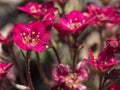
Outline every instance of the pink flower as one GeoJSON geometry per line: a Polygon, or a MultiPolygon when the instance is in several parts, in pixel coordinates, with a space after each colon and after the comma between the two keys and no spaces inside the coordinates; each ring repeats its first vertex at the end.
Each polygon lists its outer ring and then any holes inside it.
{"type": "Polygon", "coordinates": [[[90,72],[88,67],[85,63],[81,61],[77,66],[76,71],[75,73],[71,73],[70,70],[69,66],[61,64],[57,66],[58,67],[54,69],[52,73],[53,77],[53,78],[57,83],[58,85],[62,84],[63,86],[63,83],[65,87],[66,86],[74,90],[78,90],[78,89],[82,90],[86,90],[86,86],[81,83],[83,81],[87,80],[88,78],[88,76],[90,72]]]}
{"type": "Polygon", "coordinates": [[[54,28],[55,26],[55,29],[59,31],[61,35],[66,35],[66,33],[72,33],[73,34],[81,32],[88,26],[91,24],[90,18],[87,18],[79,11],[74,10],[72,11],[64,18],[60,18],[60,23],[55,23],[54,28]]]}
{"type": "Polygon", "coordinates": [[[76,68],[76,72],[79,76],[79,78],[81,81],[86,80],[88,79],[90,72],[89,68],[86,64],[86,63],[81,61],[81,62],[78,63],[76,68]]]}
{"type": "Polygon", "coordinates": [[[92,3],[87,6],[88,15],[98,15],[102,12],[101,7],[95,4],[92,3]]]}
{"type": "Polygon", "coordinates": [[[99,6],[95,4],[90,4],[89,6],[88,4],[87,10],[89,15],[94,15],[97,17],[95,18],[97,23],[99,24],[104,23],[120,23],[120,13],[114,8],[110,6],[105,6],[107,7],[102,8],[99,6]]]}
{"type": "Polygon", "coordinates": [[[42,15],[42,11],[41,10],[42,6],[36,2],[30,2],[28,3],[24,6],[19,6],[18,9],[25,12],[29,15],[32,15],[33,17],[37,18],[42,15]]]}
{"type": "Polygon", "coordinates": [[[12,64],[12,63],[7,64],[6,62],[1,62],[0,65],[0,79],[4,78],[6,75],[9,69],[11,68],[12,64]]]}
{"type": "Polygon", "coordinates": [[[56,66],[58,67],[54,69],[52,73],[53,79],[57,82],[61,82],[59,83],[64,82],[65,82],[65,77],[69,74],[70,70],[69,66],[67,65],[59,64],[61,65],[56,66]]]}
{"type": "Polygon", "coordinates": [[[53,25],[56,18],[56,15],[54,13],[50,12],[48,13],[44,16],[44,17],[42,21],[43,21],[48,31],[50,31],[52,27],[52,25],[53,25]]]}
{"type": "Polygon", "coordinates": [[[118,84],[117,86],[117,82],[113,82],[109,87],[107,90],[120,90],[120,88],[118,84]]]}
{"type": "Polygon", "coordinates": [[[118,42],[117,38],[110,37],[112,38],[108,38],[106,44],[105,49],[110,52],[115,53],[119,52],[120,49],[119,44],[119,40],[118,42]]]}
{"type": "Polygon", "coordinates": [[[116,24],[108,23],[106,23],[106,26],[105,26],[107,30],[113,30],[116,26],[116,24]]]}
{"type": "Polygon", "coordinates": [[[57,9],[55,8],[54,7],[54,3],[52,2],[48,2],[41,4],[36,3],[38,2],[30,2],[28,3],[24,6],[19,6],[18,9],[25,12],[29,15],[33,16],[34,18],[38,18],[42,17],[41,18],[45,16],[43,15],[45,15],[49,12],[53,12],[57,9]]]}
{"type": "Polygon", "coordinates": [[[101,15],[99,16],[98,14],[99,21],[105,22],[116,23],[120,23],[120,19],[118,18],[120,18],[120,13],[118,13],[118,11],[114,8],[110,6],[107,6],[103,8],[102,11],[101,15]],[[117,20],[119,19],[119,21],[117,20]]]}
{"type": "Polygon", "coordinates": [[[104,50],[99,53],[97,58],[95,59],[93,55],[92,51],[89,51],[89,56],[90,54],[91,59],[85,59],[86,62],[90,64],[97,69],[101,70],[102,71],[106,70],[114,66],[119,63],[120,63],[120,60],[116,60],[116,59],[113,53],[110,52],[106,50],[104,50]]]}
{"type": "Polygon", "coordinates": [[[14,41],[18,47],[19,46],[21,49],[26,50],[34,50],[38,52],[43,52],[46,48],[46,44],[48,41],[49,39],[50,41],[50,33],[46,32],[46,29],[43,23],[44,22],[38,21],[35,21],[31,22],[27,24],[22,24],[20,23],[15,25],[14,28],[14,41]]]}
{"type": "Polygon", "coordinates": [[[3,34],[0,34],[0,42],[3,44],[5,44],[9,42],[11,40],[8,38],[6,38],[1,35],[3,34]]]}

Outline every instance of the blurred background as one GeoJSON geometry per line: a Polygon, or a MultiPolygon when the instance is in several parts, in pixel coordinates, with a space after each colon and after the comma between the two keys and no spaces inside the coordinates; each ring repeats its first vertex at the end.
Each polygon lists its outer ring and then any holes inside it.
{"type": "MultiPolygon", "coordinates": [[[[13,29],[14,24],[19,23],[27,23],[33,19],[25,14],[24,12],[17,10],[18,6],[23,5],[31,1],[35,1],[39,3],[42,3],[48,1],[57,1],[55,0],[0,0],[0,33],[2,33],[2,35],[6,37],[9,31],[13,29]]],[[[92,49],[97,56],[97,54],[99,49],[100,42],[98,32],[92,27],[91,27],[86,30],[80,38],[81,41],[85,41],[85,45],[81,50],[79,54],[78,59],[83,60],[83,59],[88,57],[88,49],[92,49]]],[[[84,7],[89,3],[95,3],[102,7],[106,5],[111,5],[115,7],[117,7],[117,9],[120,9],[120,0],[67,0],[64,10],[65,10],[65,14],[69,13],[70,11],[74,9],[79,10],[84,10],[84,7]]],[[[45,52],[40,54],[42,66],[50,83],[52,84],[51,72],[51,68],[55,66],[56,65],[56,61],[54,55],[54,53],[50,50],[46,50],[45,52]]],[[[38,72],[37,65],[36,67],[36,63],[34,60],[34,53],[31,62],[31,70],[32,78],[35,88],[35,90],[47,90],[47,89],[41,77],[38,72]]],[[[70,56],[68,52],[69,52],[67,45],[59,43],[59,44],[57,47],[61,58],[62,56],[62,61],[63,63],[71,65],[71,60],[70,56]]],[[[104,38],[110,35],[111,37],[115,32],[119,31],[119,25],[115,27],[114,26],[113,30],[105,31],[106,32],[102,34],[104,38]],[[106,33],[108,34],[105,34],[106,33]]],[[[23,71],[25,72],[24,60],[21,59],[23,59],[19,53],[19,49],[16,49],[18,61],[23,71]]],[[[12,73],[13,74],[9,77],[11,78],[16,82],[20,84],[20,81],[18,77],[18,73],[15,68],[12,69],[14,70],[8,73],[12,73]]],[[[0,45],[0,56],[3,56],[9,63],[9,55],[6,54],[5,48],[2,47],[2,45],[0,45]]],[[[97,81],[97,79],[94,81],[89,80],[89,82],[93,82],[88,85],[88,90],[96,90],[96,87],[92,87],[92,83],[96,83],[97,81]]],[[[62,12],[60,7],[58,3],[55,3],[55,6],[58,7],[61,12],[62,12]]],[[[12,88],[9,90],[17,90],[13,88],[12,88]]],[[[91,75],[91,76],[94,75],[94,71],[91,75]]],[[[97,75],[96,78],[98,78],[97,75]]]]}

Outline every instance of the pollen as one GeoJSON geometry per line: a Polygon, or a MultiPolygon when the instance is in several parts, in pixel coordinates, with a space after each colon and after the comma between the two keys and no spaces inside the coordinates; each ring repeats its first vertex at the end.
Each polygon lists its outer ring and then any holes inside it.
{"type": "Polygon", "coordinates": [[[32,34],[35,34],[35,32],[32,32],[32,34]]]}
{"type": "Polygon", "coordinates": [[[23,33],[23,36],[27,35],[25,34],[27,33],[23,33]]]}
{"type": "Polygon", "coordinates": [[[30,9],[31,13],[36,13],[42,11],[40,9],[35,7],[36,6],[31,6],[30,9]]]}
{"type": "MultiPolygon", "coordinates": [[[[79,22],[75,22],[77,21],[73,22],[70,18],[69,24],[68,22],[67,25],[71,30],[73,30],[81,26],[81,23],[79,22]]],[[[77,19],[77,18],[76,17],[76,19],[77,19]]]]}
{"type": "Polygon", "coordinates": [[[77,74],[75,72],[74,74],[70,74],[66,77],[66,81],[65,82],[68,87],[73,88],[71,87],[75,86],[79,84],[79,80],[77,74]]]}
{"type": "Polygon", "coordinates": [[[40,35],[37,33],[33,31],[33,32],[28,34],[28,35],[25,33],[21,34],[23,35],[23,43],[31,46],[36,46],[38,43],[40,39],[40,35]]]}

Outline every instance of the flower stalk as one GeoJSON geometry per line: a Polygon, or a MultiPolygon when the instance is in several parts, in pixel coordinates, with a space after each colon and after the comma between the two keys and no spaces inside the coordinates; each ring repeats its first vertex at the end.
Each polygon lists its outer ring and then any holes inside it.
{"type": "Polygon", "coordinates": [[[31,51],[29,49],[27,52],[26,65],[26,74],[28,86],[29,86],[30,90],[34,90],[34,88],[32,82],[30,70],[30,59],[31,51]]]}
{"type": "Polygon", "coordinates": [[[9,49],[10,55],[10,56],[12,59],[19,73],[18,75],[19,75],[21,82],[23,85],[27,85],[26,82],[25,78],[21,69],[16,59],[16,57],[14,53],[13,49],[9,49]]]}
{"type": "Polygon", "coordinates": [[[53,46],[52,48],[57,58],[58,63],[60,64],[61,62],[59,55],[55,47],[53,46]]]}
{"type": "Polygon", "coordinates": [[[39,52],[36,52],[36,56],[37,60],[36,59],[38,70],[39,70],[39,74],[40,74],[43,81],[47,89],[48,90],[49,90],[50,86],[49,82],[46,76],[44,70],[43,72],[42,64],[40,62],[40,57],[38,53],[39,52]]]}
{"type": "Polygon", "coordinates": [[[76,48],[74,48],[74,52],[73,59],[73,74],[75,72],[76,62],[76,58],[77,52],[76,48]]]}

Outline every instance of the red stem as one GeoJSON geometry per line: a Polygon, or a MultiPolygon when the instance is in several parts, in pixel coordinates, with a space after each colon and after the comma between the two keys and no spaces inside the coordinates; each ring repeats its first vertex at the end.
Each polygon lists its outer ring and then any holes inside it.
{"type": "Polygon", "coordinates": [[[19,73],[18,75],[19,75],[21,82],[23,85],[27,85],[26,82],[25,78],[21,69],[16,59],[16,57],[13,50],[11,48],[10,51],[9,51],[11,55],[10,55],[17,69],[19,73]]]}
{"type": "Polygon", "coordinates": [[[53,45],[52,48],[57,58],[58,63],[60,64],[61,62],[59,55],[55,47],[53,45]]]}
{"type": "Polygon", "coordinates": [[[30,90],[34,90],[34,88],[32,82],[30,70],[30,59],[31,51],[27,51],[26,66],[26,72],[27,82],[30,89],[30,90]]]}
{"type": "Polygon", "coordinates": [[[103,42],[102,31],[103,30],[99,30],[100,39],[100,43],[101,47],[100,45],[100,50],[102,50],[104,45],[103,42]]]}
{"type": "Polygon", "coordinates": [[[103,74],[99,74],[99,82],[100,80],[99,85],[99,90],[102,90],[102,86],[103,74]]]}
{"type": "Polygon", "coordinates": [[[77,52],[76,48],[74,48],[74,52],[73,61],[73,74],[75,71],[76,61],[76,57],[77,53],[75,52],[77,52]]]}

